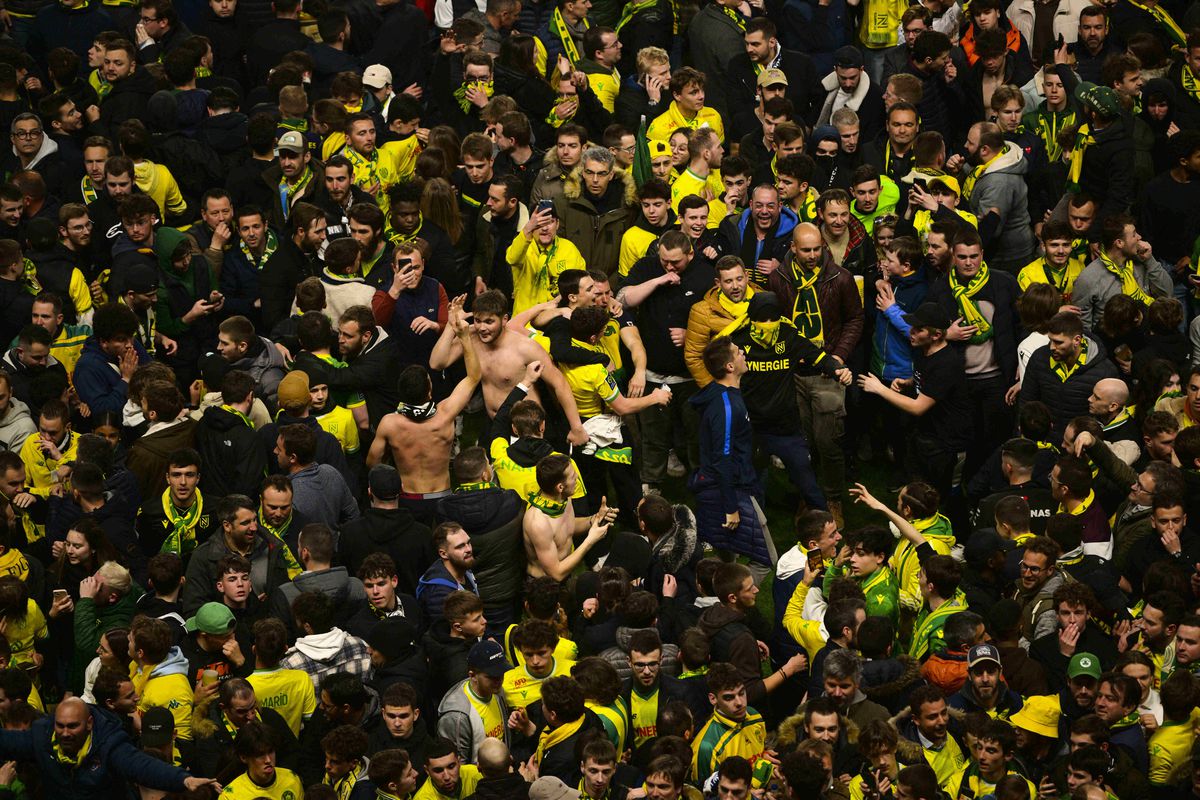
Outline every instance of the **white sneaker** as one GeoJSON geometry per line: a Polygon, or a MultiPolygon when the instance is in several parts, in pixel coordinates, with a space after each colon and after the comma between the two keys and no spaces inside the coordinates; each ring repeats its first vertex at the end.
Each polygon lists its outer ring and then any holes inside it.
{"type": "Polygon", "coordinates": [[[667,473],[670,477],[677,478],[684,477],[687,471],[685,466],[673,450],[668,453],[667,473]]]}

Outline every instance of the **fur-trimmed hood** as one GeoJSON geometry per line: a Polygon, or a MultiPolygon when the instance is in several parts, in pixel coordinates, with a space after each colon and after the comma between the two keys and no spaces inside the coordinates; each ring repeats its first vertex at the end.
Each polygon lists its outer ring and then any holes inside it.
{"type": "MultiPolygon", "coordinates": [[[[915,723],[911,719],[912,714],[910,706],[905,706],[894,716],[889,719],[889,723],[900,732],[897,750],[897,757],[899,762],[906,765],[920,763],[924,763],[923,749],[918,740],[915,723]]],[[[958,739],[960,730],[966,715],[964,711],[948,707],[949,717],[948,736],[958,739]]]]}
{"type": "MultiPolygon", "coordinates": [[[[776,750],[785,751],[794,747],[807,738],[807,734],[804,723],[804,714],[800,713],[788,717],[779,725],[776,736],[776,750]]],[[[859,729],[855,723],[844,715],[839,714],[839,748],[849,744],[857,744],[859,729]]]]}
{"type": "Polygon", "coordinates": [[[920,670],[921,665],[919,661],[905,654],[901,654],[895,658],[866,661],[863,665],[863,681],[862,690],[868,699],[889,707],[887,700],[895,697],[921,679],[920,670]]]}
{"type": "MultiPolygon", "coordinates": [[[[622,206],[633,207],[637,201],[637,188],[631,174],[614,166],[614,175],[605,196],[611,195],[615,190],[613,184],[619,182],[623,196],[622,206]]],[[[564,177],[564,195],[568,201],[574,202],[580,200],[583,194],[582,179],[582,171],[583,161],[564,177]]],[[[548,153],[545,164],[550,162],[548,153]]]]}
{"type": "Polygon", "coordinates": [[[665,572],[675,574],[692,559],[697,549],[697,522],[694,514],[687,506],[680,504],[674,506],[675,524],[671,530],[656,541],[652,548],[652,556],[658,558],[665,572]]]}

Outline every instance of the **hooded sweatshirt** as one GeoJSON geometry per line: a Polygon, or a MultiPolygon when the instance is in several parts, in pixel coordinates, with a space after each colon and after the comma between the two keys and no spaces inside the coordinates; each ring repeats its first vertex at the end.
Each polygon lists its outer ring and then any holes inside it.
{"type": "Polygon", "coordinates": [[[18,450],[31,433],[36,432],[36,427],[32,421],[28,405],[15,398],[11,398],[9,410],[0,419],[0,443],[5,450],[14,451],[18,450]]]}
{"type": "Polygon", "coordinates": [[[327,632],[300,637],[281,662],[280,667],[286,669],[300,669],[306,671],[312,679],[315,690],[319,691],[321,680],[325,675],[340,672],[361,676],[364,680],[369,679],[372,669],[368,648],[364,641],[336,627],[327,632]]]}
{"type": "Polygon", "coordinates": [[[985,240],[985,251],[1003,254],[1003,263],[1016,263],[1022,266],[1032,260],[1036,243],[1032,232],[1028,206],[1028,191],[1026,180],[1029,170],[1029,164],[1020,148],[1012,145],[1008,145],[990,162],[981,166],[982,171],[977,178],[969,198],[970,210],[982,221],[991,208],[999,208],[999,213],[995,232],[990,241],[985,240]]]}
{"type": "Polygon", "coordinates": [[[189,663],[182,653],[180,647],[171,647],[164,660],[154,665],[141,665],[132,676],[133,684],[140,697],[137,709],[143,713],[151,707],[160,706],[170,710],[175,721],[175,731],[179,739],[188,740],[192,738],[191,722],[193,705],[193,689],[188,677],[189,663]]]}

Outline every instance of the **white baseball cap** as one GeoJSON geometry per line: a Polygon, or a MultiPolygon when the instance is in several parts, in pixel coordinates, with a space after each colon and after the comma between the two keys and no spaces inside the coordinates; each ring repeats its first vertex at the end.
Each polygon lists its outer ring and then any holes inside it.
{"type": "Polygon", "coordinates": [[[374,89],[380,89],[392,83],[392,75],[390,70],[386,67],[380,64],[376,64],[368,67],[363,74],[362,81],[364,85],[374,89]]]}

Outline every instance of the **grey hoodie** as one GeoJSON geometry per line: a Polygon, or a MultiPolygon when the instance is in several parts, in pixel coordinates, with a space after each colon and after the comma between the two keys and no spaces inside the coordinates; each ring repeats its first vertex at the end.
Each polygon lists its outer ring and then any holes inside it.
{"type": "MultiPolygon", "coordinates": [[[[470,678],[462,680],[449,689],[442,699],[438,708],[437,735],[453,742],[460,757],[466,763],[475,763],[476,750],[487,735],[482,719],[466,696],[465,685],[469,682],[470,678]]],[[[499,704],[501,719],[507,719],[509,710],[501,691],[494,695],[499,704]]],[[[505,727],[502,736],[504,743],[509,744],[509,729],[505,727]]]]}
{"type": "MultiPolygon", "coordinates": [[[[58,144],[48,135],[43,137],[43,141],[41,146],[31,162],[24,168],[28,170],[35,170],[38,164],[47,157],[58,152],[58,144]]],[[[12,149],[13,154],[17,157],[19,164],[20,158],[14,145],[12,149]]]]}
{"type": "Polygon", "coordinates": [[[1000,223],[996,237],[988,248],[989,253],[1000,254],[1002,258],[993,257],[988,260],[1023,265],[1033,259],[1036,244],[1031,228],[1031,222],[1028,210],[1028,188],[1026,182],[1029,164],[1020,148],[1010,144],[987,167],[982,176],[977,179],[969,201],[971,212],[981,219],[993,208],[999,209],[1000,223]]]}
{"type": "Polygon", "coordinates": [[[28,406],[23,402],[15,398],[10,398],[10,406],[8,410],[0,419],[0,443],[6,450],[18,452],[28,435],[36,432],[36,428],[32,420],[28,406]]]}
{"type": "Polygon", "coordinates": [[[253,357],[247,356],[234,363],[231,368],[247,372],[256,381],[256,396],[261,397],[273,408],[277,405],[278,385],[288,371],[282,355],[271,341],[263,337],[258,337],[263,348],[253,357]]]}

